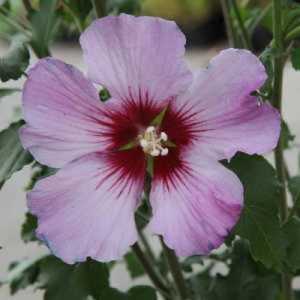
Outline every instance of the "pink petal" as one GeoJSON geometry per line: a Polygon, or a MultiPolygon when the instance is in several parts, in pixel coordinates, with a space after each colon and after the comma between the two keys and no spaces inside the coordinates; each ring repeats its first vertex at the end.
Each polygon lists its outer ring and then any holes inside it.
{"type": "Polygon", "coordinates": [[[85,61],[88,66],[88,73],[90,78],[97,83],[106,87],[115,98],[120,99],[133,100],[137,101],[141,99],[156,100],[165,100],[185,90],[192,80],[191,74],[188,70],[183,60],[185,49],[185,37],[174,22],[152,17],[136,17],[123,14],[119,16],[108,16],[94,22],[80,37],[80,42],[83,49],[85,61]]]}
{"type": "Polygon", "coordinates": [[[28,195],[28,205],[31,212],[38,217],[39,223],[37,234],[40,239],[44,240],[55,255],[59,257],[67,263],[73,263],[79,261],[83,261],[88,257],[101,261],[111,261],[122,257],[128,249],[137,239],[137,235],[134,217],[134,213],[143,189],[143,175],[137,179],[123,173],[121,169],[116,170],[111,164],[109,157],[98,154],[90,154],[69,164],[52,176],[38,182],[32,191],[28,195]]]}
{"type": "Polygon", "coordinates": [[[82,73],[73,67],[55,59],[47,58],[39,61],[35,67],[30,72],[23,91],[23,112],[27,125],[21,129],[20,135],[24,147],[28,149],[39,162],[54,167],[61,167],[72,160],[88,153],[99,151],[104,148],[105,142],[100,133],[102,132],[103,126],[101,125],[105,120],[104,115],[101,110],[101,104],[97,92],[92,83],[85,79],[82,73]]]}
{"type": "Polygon", "coordinates": [[[188,92],[181,96],[179,96],[174,104],[179,112],[184,115],[194,135],[194,140],[199,142],[199,146],[207,153],[219,159],[230,159],[238,150],[249,154],[262,154],[272,150],[276,145],[278,141],[280,130],[280,116],[276,109],[272,107],[269,103],[260,103],[256,97],[250,96],[250,93],[257,89],[262,85],[266,78],[265,69],[256,56],[245,50],[229,49],[224,51],[212,60],[207,70],[203,70],[195,74],[194,81],[188,92]]]}
{"type": "Polygon", "coordinates": [[[178,255],[183,256],[206,254],[221,245],[231,229],[235,225],[239,218],[243,202],[243,188],[237,176],[217,162],[211,161],[205,157],[197,155],[191,151],[191,154],[185,153],[182,163],[183,168],[175,170],[169,177],[167,182],[159,177],[155,177],[152,187],[150,198],[153,211],[153,218],[150,224],[150,229],[155,233],[163,236],[164,240],[169,247],[175,250],[178,255]]]}

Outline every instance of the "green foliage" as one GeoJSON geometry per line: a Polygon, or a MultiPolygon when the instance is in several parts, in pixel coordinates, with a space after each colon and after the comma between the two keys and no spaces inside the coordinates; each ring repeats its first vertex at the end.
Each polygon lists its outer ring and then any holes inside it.
{"type": "Polygon", "coordinates": [[[292,196],[294,204],[297,207],[295,208],[300,208],[300,176],[297,176],[290,178],[288,182],[288,186],[292,196]]]}
{"type": "Polygon", "coordinates": [[[29,213],[27,213],[25,217],[25,221],[22,226],[21,233],[22,240],[26,243],[28,242],[37,241],[36,234],[35,236],[35,231],[37,227],[37,218],[33,215],[29,213]]]}
{"type": "Polygon", "coordinates": [[[128,271],[132,279],[137,278],[144,275],[145,273],[143,266],[142,266],[137,258],[134,253],[130,252],[125,257],[125,261],[127,268],[128,271]]]}
{"type": "Polygon", "coordinates": [[[194,292],[194,299],[199,299],[212,300],[249,300],[258,299],[271,300],[278,299],[280,292],[280,276],[272,273],[259,264],[254,261],[249,253],[247,244],[243,241],[236,241],[231,256],[231,262],[229,266],[229,273],[225,276],[218,274],[216,276],[212,276],[209,269],[192,276],[189,280],[194,292]]]}
{"type": "Polygon", "coordinates": [[[34,11],[29,14],[29,19],[31,24],[32,30],[32,38],[30,42],[33,49],[38,57],[42,57],[49,56],[50,54],[49,46],[52,40],[59,21],[58,14],[57,10],[58,0],[40,0],[39,9],[34,11]]]}
{"type": "Polygon", "coordinates": [[[282,121],[281,128],[282,143],[284,148],[285,149],[289,148],[292,141],[293,142],[295,138],[295,135],[292,134],[289,128],[289,127],[285,121],[282,121]]]}
{"type": "Polygon", "coordinates": [[[45,293],[44,300],[59,300],[63,299],[84,300],[90,295],[96,299],[99,298],[101,291],[109,285],[108,279],[109,275],[107,268],[104,264],[95,261],[89,260],[86,262],[74,265],[68,265],[53,256],[51,256],[46,259],[43,259],[40,264],[39,285],[40,288],[45,289],[45,293]]]}
{"type": "Polygon", "coordinates": [[[156,292],[155,291],[152,287],[146,286],[136,286],[132,288],[126,293],[119,291],[116,289],[112,288],[108,288],[104,290],[101,294],[100,299],[103,300],[157,300],[156,292]]]}
{"type": "Polygon", "coordinates": [[[66,14],[70,13],[73,17],[74,18],[74,22],[78,22],[79,26],[78,26],[80,30],[83,30],[85,27],[86,20],[89,14],[92,9],[92,3],[91,1],[81,0],[63,0],[64,4],[67,9],[66,14]]]}
{"type": "Polygon", "coordinates": [[[29,152],[24,150],[22,146],[20,141],[18,132],[23,123],[24,122],[20,121],[10,125],[8,128],[0,132],[0,189],[6,180],[10,178],[14,172],[18,171],[23,168],[23,166],[27,165],[33,161],[33,159],[29,152]]]}
{"type": "Polygon", "coordinates": [[[24,42],[19,39],[15,39],[11,44],[10,48],[8,52],[4,57],[0,57],[0,80],[5,82],[11,79],[17,80],[22,76],[27,67],[29,63],[30,55],[28,50],[24,42]]]}
{"type": "Polygon", "coordinates": [[[141,4],[142,0],[107,0],[106,3],[106,8],[107,14],[113,13],[114,14],[126,13],[131,14],[136,14],[141,8],[141,4]]]}
{"type": "Polygon", "coordinates": [[[285,225],[284,223],[283,229],[285,234],[287,245],[287,262],[288,268],[294,272],[298,271],[300,268],[300,254],[299,256],[300,250],[300,219],[297,217],[292,217],[285,225]]]}
{"type": "Polygon", "coordinates": [[[9,268],[9,272],[5,279],[0,281],[0,286],[3,284],[10,284],[10,290],[12,295],[23,289],[35,283],[37,280],[39,273],[39,261],[45,257],[43,256],[36,259],[26,259],[18,262],[14,262],[10,264],[9,268]]]}
{"type": "Polygon", "coordinates": [[[291,56],[291,60],[293,68],[298,71],[300,70],[300,48],[294,48],[292,51],[291,56]]]}
{"type": "Polygon", "coordinates": [[[91,260],[81,263],[73,265],[69,265],[64,263],[55,257],[50,255],[49,255],[33,260],[26,260],[12,265],[9,273],[5,281],[1,282],[10,284],[11,290],[14,293],[21,289],[33,284],[37,288],[45,290],[44,300],[86,300],[90,296],[94,299],[99,299],[101,292],[109,286],[109,275],[108,270],[105,264],[91,260]]]}
{"type": "Polygon", "coordinates": [[[2,98],[10,95],[17,92],[19,92],[22,90],[15,88],[0,88],[0,99],[2,98]]]}
{"type": "Polygon", "coordinates": [[[136,286],[124,293],[109,287],[109,274],[107,266],[105,264],[88,259],[86,262],[70,265],[64,263],[52,255],[44,255],[36,259],[32,260],[27,259],[16,263],[11,264],[8,275],[0,284],[10,284],[11,292],[13,294],[31,285],[39,289],[45,290],[44,300],[84,300],[88,299],[103,300],[155,300],[157,299],[155,290],[151,287],[147,286],[136,286]]]}
{"type": "Polygon", "coordinates": [[[278,214],[278,183],[274,169],[263,157],[255,156],[250,156],[239,154],[231,162],[229,166],[239,177],[243,184],[245,192],[245,205],[239,221],[235,229],[236,234],[250,241],[250,250],[254,259],[261,262],[268,268],[282,269],[285,256],[285,243],[283,233],[281,229],[278,214]]]}

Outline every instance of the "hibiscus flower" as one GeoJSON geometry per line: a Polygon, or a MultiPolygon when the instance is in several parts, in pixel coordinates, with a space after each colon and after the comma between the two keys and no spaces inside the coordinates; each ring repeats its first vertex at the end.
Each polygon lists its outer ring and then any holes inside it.
{"type": "Polygon", "coordinates": [[[152,232],[162,236],[166,244],[180,255],[206,254],[220,245],[238,220],[243,206],[243,187],[236,175],[221,164],[220,160],[232,158],[238,150],[252,155],[270,151],[277,145],[280,129],[280,118],[278,112],[268,103],[262,103],[251,93],[262,86],[266,78],[266,72],[258,58],[246,50],[226,49],[210,61],[209,68],[193,72],[188,69],[183,58],[185,50],[185,38],[174,22],[152,17],[138,17],[122,15],[102,18],[92,23],[79,38],[88,70],[88,80],[79,70],[54,58],[41,59],[30,71],[23,92],[23,111],[26,124],[20,131],[22,143],[41,164],[60,169],[56,174],[39,181],[28,195],[28,205],[31,212],[38,217],[37,236],[47,244],[53,253],[68,263],[83,261],[88,257],[101,261],[115,260],[123,256],[131,245],[138,241],[134,215],[137,208],[141,202],[147,166],[152,165],[152,184],[150,198],[153,214],[149,227],[152,232]],[[99,84],[107,89],[112,97],[106,102],[101,102],[95,84],[99,84]]]}

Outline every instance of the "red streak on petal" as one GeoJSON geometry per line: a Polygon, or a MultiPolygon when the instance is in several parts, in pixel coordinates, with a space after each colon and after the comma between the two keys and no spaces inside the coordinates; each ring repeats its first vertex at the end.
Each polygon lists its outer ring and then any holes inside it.
{"type": "MultiPolygon", "coordinates": [[[[159,105],[153,102],[147,100],[138,102],[128,101],[117,109],[109,111],[108,115],[111,121],[107,131],[105,134],[110,142],[110,149],[111,153],[109,157],[113,172],[121,169],[121,177],[139,180],[144,177],[146,166],[146,157],[140,146],[126,151],[119,151],[118,149],[136,139],[138,135],[143,133],[157,115],[164,109],[164,105],[159,105]]],[[[174,176],[182,176],[186,172],[185,167],[181,159],[181,153],[185,147],[189,146],[193,138],[192,129],[189,120],[181,111],[176,111],[172,104],[170,104],[159,130],[165,132],[171,141],[176,144],[175,148],[170,147],[168,155],[154,158],[154,173],[155,179],[163,180],[168,187],[172,183],[174,176]]],[[[116,184],[119,184],[123,178],[120,178],[116,184]]]]}

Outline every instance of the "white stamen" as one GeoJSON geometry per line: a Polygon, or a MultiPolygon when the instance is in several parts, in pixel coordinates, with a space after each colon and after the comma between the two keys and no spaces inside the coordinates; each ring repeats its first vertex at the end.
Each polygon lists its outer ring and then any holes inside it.
{"type": "Polygon", "coordinates": [[[155,149],[151,151],[150,154],[150,155],[155,157],[160,155],[160,154],[159,150],[155,149]]]}
{"type": "Polygon", "coordinates": [[[141,144],[142,148],[144,148],[148,147],[149,144],[148,144],[147,140],[143,139],[140,140],[140,146],[141,144]]]}
{"type": "Polygon", "coordinates": [[[150,126],[145,130],[144,134],[139,135],[138,137],[140,146],[142,147],[144,152],[152,156],[156,157],[160,155],[164,156],[168,154],[169,153],[169,149],[165,147],[165,143],[168,139],[168,135],[164,132],[160,132],[158,135],[156,128],[154,126],[150,126]]]}
{"type": "Polygon", "coordinates": [[[168,154],[169,150],[168,148],[163,148],[161,151],[161,155],[164,156],[166,156],[168,154]]]}
{"type": "Polygon", "coordinates": [[[146,133],[153,133],[155,131],[155,127],[153,126],[151,126],[146,129],[146,133]]]}
{"type": "Polygon", "coordinates": [[[166,133],[165,132],[161,132],[160,135],[160,139],[165,142],[168,140],[168,137],[166,133]]]}

